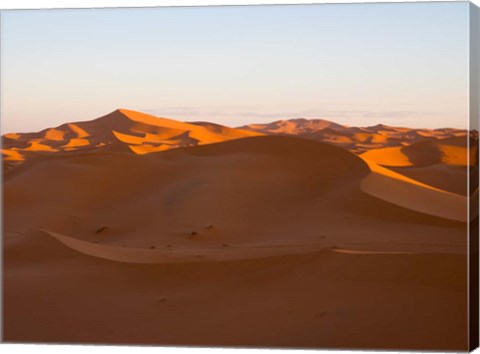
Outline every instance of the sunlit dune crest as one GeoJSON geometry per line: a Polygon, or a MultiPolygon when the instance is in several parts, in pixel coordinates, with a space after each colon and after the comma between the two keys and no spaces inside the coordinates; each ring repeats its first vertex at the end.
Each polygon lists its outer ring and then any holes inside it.
{"type": "Polygon", "coordinates": [[[88,139],[76,138],[71,138],[68,143],[62,146],[62,147],[69,148],[74,148],[86,146],[90,145],[90,143],[88,139]]]}
{"type": "Polygon", "coordinates": [[[396,172],[373,161],[369,160],[363,156],[361,156],[362,158],[367,164],[372,172],[392,179],[416,185],[420,187],[437,191],[442,191],[440,189],[436,188],[424,183],[422,183],[414,179],[408,177],[400,173],[396,172]]]}
{"type": "Polygon", "coordinates": [[[22,149],[22,150],[27,151],[40,152],[38,151],[49,152],[55,152],[60,151],[48,145],[43,144],[43,140],[41,139],[35,139],[31,141],[30,140],[30,145],[26,148],[22,149]]]}
{"type": "Polygon", "coordinates": [[[148,154],[156,152],[165,151],[170,149],[173,147],[170,145],[162,145],[156,146],[149,144],[144,144],[140,145],[129,145],[129,147],[135,154],[142,155],[148,154]]]}
{"type": "Polygon", "coordinates": [[[371,161],[384,166],[412,166],[412,163],[405,154],[401,152],[402,147],[385,147],[387,148],[374,149],[364,152],[359,156],[366,160],[371,161]]]}
{"type": "Polygon", "coordinates": [[[423,213],[461,222],[468,222],[467,204],[468,198],[464,196],[442,190],[418,181],[379,165],[371,161],[365,160],[373,173],[363,179],[361,186],[362,190],[369,194],[381,199],[403,207],[423,213]]]}
{"type": "Polygon", "coordinates": [[[158,117],[151,115],[135,111],[124,109],[118,109],[119,114],[120,113],[132,121],[148,125],[164,128],[170,128],[174,129],[185,130],[185,127],[188,127],[189,123],[184,123],[176,120],[165,118],[158,117]]]}
{"type": "Polygon", "coordinates": [[[53,128],[46,131],[44,138],[47,140],[58,141],[62,141],[64,140],[64,136],[66,132],[56,129],[53,128]]]}
{"type": "Polygon", "coordinates": [[[68,124],[68,127],[78,135],[76,137],[81,139],[89,136],[89,133],[87,132],[83,129],[78,126],[79,125],[73,124],[68,124]]]}
{"type": "Polygon", "coordinates": [[[1,149],[1,152],[4,160],[9,161],[23,161],[24,159],[24,158],[21,153],[17,150],[12,150],[14,149],[9,150],[5,149],[1,149]]]}
{"type": "Polygon", "coordinates": [[[10,139],[15,140],[19,139],[21,136],[20,134],[14,133],[10,133],[6,134],[2,137],[10,139]]]}
{"type": "Polygon", "coordinates": [[[150,142],[149,138],[148,140],[143,137],[138,137],[133,135],[125,134],[115,131],[111,131],[118,140],[127,144],[133,144],[138,145],[142,144],[146,142],[150,142]]]}

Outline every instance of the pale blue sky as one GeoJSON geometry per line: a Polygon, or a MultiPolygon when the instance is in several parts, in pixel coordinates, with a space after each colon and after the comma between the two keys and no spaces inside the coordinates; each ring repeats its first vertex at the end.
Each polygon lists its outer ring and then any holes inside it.
{"type": "Polygon", "coordinates": [[[468,2],[426,3],[216,7],[68,10],[23,10],[2,12],[2,133],[17,131],[35,131],[69,121],[92,119],[122,107],[187,121],[206,120],[232,126],[298,117],[325,118],[345,124],[365,126],[380,123],[418,127],[467,127],[468,117],[468,2]]]}

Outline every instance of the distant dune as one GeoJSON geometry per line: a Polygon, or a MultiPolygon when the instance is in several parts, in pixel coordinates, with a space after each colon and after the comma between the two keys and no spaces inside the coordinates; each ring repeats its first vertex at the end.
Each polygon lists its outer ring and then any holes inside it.
{"type": "Polygon", "coordinates": [[[465,350],[466,346],[466,310],[467,194],[479,195],[466,187],[468,167],[478,162],[478,148],[468,148],[465,132],[447,129],[429,131],[382,126],[355,128],[321,120],[294,120],[232,128],[208,122],[186,123],[122,109],[92,121],[68,123],[36,133],[4,134],[2,150],[4,166],[3,199],[5,298],[4,338],[8,341],[119,343],[188,345],[334,347],[348,348],[465,350]],[[406,327],[412,330],[409,342],[404,341],[406,327]]]}
{"type": "Polygon", "coordinates": [[[449,128],[437,129],[417,129],[400,127],[396,127],[380,124],[368,127],[354,127],[342,125],[327,120],[319,119],[292,119],[277,121],[266,124],[251,124],[240,127],[240,129],[263,133],[269,135],[293,135],[318,141],[331,143],[345,148],[354,153],[361,153],[373,149],[398,146],[403,146],[422,141],[435,141],[439,139],[443,139],[455,137],[465,137],[467,133],[466,130],[462,130],[449,128]]]}
{"type": "Polygon", "coordinates": [[[201,124],[190,124],[124,109],[119,109],[109,114],[91,121],[68,123],[55,128],[46,129],[36,133],[21,133],[7,134],[2,137],[3,144],[2,153],[5,161],[20,162],[30,157],[52,152],[64,152],[93,150],[124,151],[131,151],[137,154],[144,154],[176,148],[223,141],[251,136],[261,135],[253,132],[230,128],[218,125],[205,126],[201,124]]]}

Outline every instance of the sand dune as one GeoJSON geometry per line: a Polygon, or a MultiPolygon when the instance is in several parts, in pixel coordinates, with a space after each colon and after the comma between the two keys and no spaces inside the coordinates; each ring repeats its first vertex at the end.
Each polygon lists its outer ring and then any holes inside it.
{"type": "MultiPolygon", "coordinates": [[[[431,140],[420,142],[405,146],[373,149],[359,155],[372,166],[373,170],[384,175],[392,175],[392,170],[395,176],[401,175],[408,178],[411,183],[425,185],[451,193],[467,195],[467,178],[469,167],[477,163],[478,157],[477,146],[472,139],[471,147],[467,148],[467,138],[462,135],[451,138],[431,140]]],[[[478,178],[478,175],[472,175],[472,178],[478,178]]]]}
{"type": "Polygon", "coordinates": [[[24,159],[23,155],[17,150],[11,149],[12,150],[2,149],[2,154],[4,162],[5,161],[23,161],[24,159]]]}
{"type": "Polygon", "coordinates": [[[354,127],[342,125],[327,120],[319,119],[292,119],[288,120],[283,120],[265,124],[250,124],[239,128],[257,132],[268,135],[292,135],[323,142],[328,142],[347,149],[352,152],[360,154],[370,150],[391,147],[400,147],[417,143],[423,141],[436,141],[445,139],[458,138],[462,139],[468,133],[464,130],[452,129],[448,128],[431,130],[427,129],[416,129],[401,127],[396,127],[380,124],[368,127],[354,127]]]}
{"type": "Polygon", "coordinates": [[[261,135],[258,133],[225,127],[217,125],[213,126],[185,123],[169,119],[156,117],[138,112],[124,109],[120,109],[92,121],[68,123],[55,128],[49,128],[37,133],[16,134],[6,134],[3,138],[3,145],[2,154],[6,160],[20,162],[43,153],[54,152],[73,152],[79,150],[92,150],[102,148],[112,151],[128,151],[140,154],[146,154],[186,146],[191,146],[224,141],[246,137],[261,135]]]}
{"type": "MultiPolygon", "coordinates": [[[[468,198],[464,196],[442,190],[420,182],[373,163],[369,163],[372,173],[363,180],[361,186],[363,191],[378,198],[400,206],[427,214],[463,222],[469,222],[468,211],[468,198]]],[[[473,220],[476,216],[471,214],[470,218],[473,220]]]]}
{"type": "MultiPolygon", "coordinates": [[[[31,232],[6,238],[4,245],[4,312],[3,333],[5,341],[67,343],[149,344],[203,346],[280,347],[312,348],[316,347],[437,350],[467,350],[467,304],[465,255],[444,253],[416,254],[347,254],[331,250],[295,255],[237,261],[172,264],[131,264],[108,261],[83,255],[68,248],[47,236],[31,232]],[[405,328],[410,329],[409,340],[405,342],[405,328]]],[[[421,242],[428,238],[426,234],[418,233],[416,241],[421,242]]]]}
{"type": "Polygon", "coordinates": [[[254,126],[253,132],[206,122],[185,123],[121,109],[94,121],[70,123],[36,133],[3,135],[4,166],[10,167],[3,180],[4,212],[4,341],[18,341],[185,345],[368,348],[382,349],[463,350],[467,349],[467,198],[452,191],[452,180],[462,181],[466,163],[461,132],[447,129],[432,131],[377,126],[364,128],[346,127],[329,122],[300,120],[280,123],[270,127],[254,126]],[[426,139],[430,145],[416,145],[417,139],[426,139]],[[444,182],[434,182],[436,174],[442,174],[444,182]],[[456,133],[458,139],[440,141],[456,133]],[[439,161],[436,156],[435,149],[443,151],[439,161]],[[409,342],[405,341],[405,328],[409,329],[409,342]]]}
{"type": "MultiPolygon", "coordinates": [[[[449,234],[451,230],[441,228],[447,221],[410,211],[365,195],[360,189],[370,174],[369,167],[361,159],[345,150],[330,145],[297,138],[272,136],[249,138],[174,150],[141,156],[131,154],[103,153],[76,155],[65,155],[25,163],[6,176],[4,184],[5,212],[5,226],[7,230],[22,232],[29,228],[42,229],[92,242],[98,241],[103,244],[148,249],[152,246],[162,250],[169,245],[176,248],[192,248],[198,250],[222,247],[239,247],[317,244],[327,247],[358,241],[378,242],[387,237],[376,229],[382,226],[372,220],[381,219],[396,222],[395,231],[389,237],[405,232],[410,222],[421,223],[427,230],[438,225],[436,245],[449,234]],[[356,227],[363,231],[353,236],[350,230],[356,227]],[[298,235],[293,243],[290,235],[298,235]]],[[[437,214],[445,218],[460,219],[449,214],[437,214]]],[[[429,187],[417,184],[421,190],[429,187]]],[[[395,249],[404,247],[393,243],[395,249]]],[[[464,228],[453,223],[452,227],[464,228]]],[[[434,247],[428,243],[424,247],[434,247]]]]}
{"type": "Polygon", "coordinates": [[[374,149],[370,150],[359,155],[364,159],[371,161],[376,163],[382,166],[394,167],[401,166],[412,166],[413,164],[409,159],[407,155],[402,152],[403,147],[389,147],[385,148],[374,149]]]}
{"type": "Polygon", "coordinates": [[[467,137],[461,136],[459,137],[449,138],[440,140],[420,142],[403,148],[402,151],[415,166],[425,166],[437,164],[444,164],[466,166],[471,165],[475,163],[475,157],[478,153],[476,144],[472,142],[469,152],[467,146],[468,141],[467,137]]]}
{"type": "Polygon", "coordinates": [[[465,166],[474,164],[477,152],[477,148],[475,144],[468,150],[466,137],[451,138],[438,140],[429,140],[405,146],[373,149],[360,155],[364,158],[377,163],[383,166],[395,167],[410,166],[429,166],[439,164],[465,166]]]}
{"type": "MultiPolygon", "coordinates": [[[[161,228],[170,242],[190,243],[196,241],[189,238],[191,232],[196,231],[199,238],[206,237],[206,243],[218,244],[249,240],[262,243],[262,238],[249,236],[251,225],[261,228],[270,228],[269,224],[287,220],[289,215],[296,215],[316,204],[328,203],[317,198],[337,185],[350,184],[353,177],[357,182],[368,173],[368,168],[359,158],[341,149],[307,140],[283,137],[257,137],[175,150],[144,156],[108,153],[68,156],[61,156],[33,162],[19,167],[5,178],[5,200],[9,205],[8,210],[19,217],[17,227],[30,225],[69,235],[71,227],[77,230],[75,236],[85,232],[81,225],[74,225],[72,216],[90,215],[90,208],[95,207],[99,215],[95,216],[84,225],[95,229],[105,224],[126,237],[133,227],[153,240],[161,228]],[[256,199],[259,208],[266,208],[272,211],[265,215],[247,206],[256,199]],[[221,229],[223,233],[232,233],[228,238],[214,237],[221,229]],[[209,224],[215,225],[212,231],[204,231],[209,224]],[[59,219],[55,210],[60,210],[63,216],[59,219]],[[174,215],[185,215],[181,218],[173,218],[174,215]],[[35,188],[41,182],[43,188],[35,188]],[[83,193],[87,189],[93,193],[83,193]],[[28,205],[36,206],[33,210],[28,205]]],[[[278,241],[283,237],[280,225],[264,234],[266,238],[275,236],[278,241]]],[[[93,236],[91,230],[86,234],[93,236]]],[[[9,223],[16,218],[9,218],[9,223]]]]}
{"type": "MultiPolygon", "coordinates": [[[[327,121],[298,119],[277,122],[267,125],[254,125],[246,128],[270,134],[294,134],[304,136],[321,133],[328,144],[344,146],[354,140],[360,144],[388,144],[403,134],[408,145],[384,147],[367,151],[360,155],[373,173],[369,175],[366,171],[363,181],[357,180],[354,184],[361,185],[363,191],[375,197],[414,211],[452,220],[466,222],[466,201],[464,196],[457,194],[466,194],[466,170],[453,170],[471,164],[476,155],[475,146],[469,155],[467,151],[466,140],[461,131],[449,129],[426,131],[380,125],[364,128],[347,127],[327,121]],[[411,143],[417,136],[428,137],[424,141],[411,143]],[[328,137],[337,132],[336,138],[332,140],[328,137]]],[[[122,109],[92,121],[66,124],[37,133],[7,135],[3,139],[9,142],[4,150],[4,160],[12,164],[23,162],[32,156],[27,153],[35,153],[38,161],[49,156],[48,164],[72,164],[75,169],[75,163],[64,159],[63,155],[71,152],[84,151],[97,155],[93,160],[109,159],[109,164],[122,165],[117,159],[127,160],[125,156],[119,158],[101,154],[132,152],[137,155],[146,155],[189,146],[188,155],[194,155],[206,150],[193,149],[196,145],[213,144],[213,150],[230,149],[229,143],[218,148],[215,143],[244,138],[255,133],[240,129],[235,129],[207,122],[186,123],[122,109]]],[[[303,171],[313,164],[320,166],[326,162],[334,167],[322,167],[318,174],[300,182],[309,186],[316,185],[319,191],[329,187],[322,184],[328,176],[346,168],[353,170],[343,159],[355,161],[354,156],[344,152],[340,160],[336,157],[340,150],[328,150],[325,145],[319,145],[326,151],[311,155],[302,155],[307,142],[298,140],[290,146],[291,140],[268,139],[268,148],[262,147],[265,151],[249,151],[264,139],[239,142],[239,154],[255,155],[277,155],[280,150],[284,159],[293,153],[285,147],[295,150],[295,158],[306,162],[301,171],[283,171],[292,167],[284,161],[264,161],[257,156],[247,158],[239,155],[229,161],[215,177],[204,177],[217,181],[225,175],[224,168],[233,172],[224,177],[235,182],[240,175],[245,178],[237,184],[246,190],[252,186],[248,183],[263,183],[262,188],[269,190],[294,172],[304,179],[303,171]],[[241,171],[242,167],[247,171],[262,163],[272,167],[272,175],[264,180],[257,178],[253,181],[241,171]],[[281,164],[281,171],[274,172],[281,164]]],[[[202,159],[199,171],[191,167],[184,157],[185,150],[180,149],[178,161],[181,173],[191,174],[178,176],[167,169],[161,169],[150,173],[171,177],[161,189],[169,187],[170,180],[178,179],[177,185],[195,183],[195,176],[204,174],[208,166],[216,171],[224,161],[210,158],[208,163],[202,159]]],[[[280,187],[293,196],[299,192],[287,183],[280,187]]],[[[132,166],[138,164],[138,171],[147,170],[144,161],[132,160],[132,166]]],[[[203,200],[187,204],[198,205],[209,202],[207,192],[202,193],[203,200]]],[[[178,158],[167,154],[157,158],[170,160],[178,158]]],[[[112,176],[102,176],[101,180],[119,179],[112,176]]],[[[137,188],[135,184],[124,186],[130,190],[137,188]]],[[[36,162],[29,174],[36,174],[36,162]]],[[[69,186],[64,186],[64,193],[70,194],[69,186]]],[[[13,167],[4,163],[5,169],[11,171],[13,167]]],[[[75,155],[74,160],[87,158],[75,155]]],[[[55,195],[56,184],[50,193],[55,195]]]]}

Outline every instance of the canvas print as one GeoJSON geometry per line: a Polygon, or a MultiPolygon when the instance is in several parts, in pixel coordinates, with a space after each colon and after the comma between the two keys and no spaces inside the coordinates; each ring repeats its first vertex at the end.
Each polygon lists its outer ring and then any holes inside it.
{"type": "Polygon", "coordinates": [[[468,2],[411,3],[18,10],[1,11],[2,253],[3,342],[130,345],[467,351],[478,345],[478,7],[468,2]]]}

